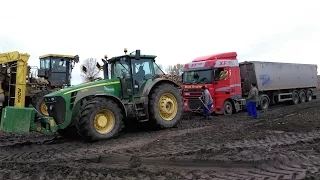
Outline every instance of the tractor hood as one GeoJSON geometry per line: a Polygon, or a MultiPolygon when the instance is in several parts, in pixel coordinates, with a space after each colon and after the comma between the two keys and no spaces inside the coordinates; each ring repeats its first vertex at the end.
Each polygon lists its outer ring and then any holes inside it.
{"type": "Polygon", "coordinates": [[[59,96],[63,96],[63,95],[78,91],[87,89],[101,86],[105,86],[109,85],[118,84],[120,83],[120,80],[117,78],[109,80],[101,80],[92,82],[84,83],[76,85],[63,89],[60,90],[46,95],[43,97],[50,97],[59,96]]]}

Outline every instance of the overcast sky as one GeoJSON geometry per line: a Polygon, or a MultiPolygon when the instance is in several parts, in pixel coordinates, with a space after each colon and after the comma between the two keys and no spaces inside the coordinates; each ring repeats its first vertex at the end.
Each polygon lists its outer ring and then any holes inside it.
{"type": "MultiPolygon", "coordinates": [[[[101,59],[106,53],[109,57],[123,54],[123,49],[127,47],[129,52],[140,49],[142,53],[158,55],[156,62],[165,67],[170,64],[189,62],[199,56],[232,51],[237,51],[239,61],[251,60],[260,61],[278,61],[298,63],[311,63],[320,65],[320,59],[317,53],[320,47],[320,42],[319,3],[314,0],[304,1],[300,0],[282,1],[271,0],[267,1],[249,0],[182,0],[161,0],[155,1],[149,0],[115,0],[111,1],[95,0],[86,1],[82,0],[56,0],[52,1],[18,0],[0,0],[0,23],[0,52],[17,50],[31,55],[30,65],[38,65],[38,57],[43,54],[52,53],[79,55],[80,61],[90,57],[101,59]]],[[[81,83],[79,64],[73,72],[73,84],[81,83]]]]}

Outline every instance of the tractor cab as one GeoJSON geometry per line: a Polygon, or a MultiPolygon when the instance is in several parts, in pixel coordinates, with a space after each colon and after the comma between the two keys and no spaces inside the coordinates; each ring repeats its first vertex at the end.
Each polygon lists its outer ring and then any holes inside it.
{"type": "Polygon", "coordinates": [[[38,70],[38,77],[41,77],[49,81],[51,87],[55,87],[62,88],[66,86],[70,86],[71,82],[71,76],[72,70],[75,64],[79,62],[79,56],[77,55],[74,56],[68,55],[52,54],[48,54],[39,57],[40,61],[40,67],[38,70]]]}
{"type": "Polygon", "coordinates": [[[122,95],[123,98],[128,98],[131,96],[140,97],[145,86],[149,82],[153,79],[161,75],[165,74],[161,69],[155,62],[156,56],[152,55],[140,55],[140,50],[135,50],[137,51],[127,54],[127,50],[125,49],[125,55],[121,56],[114,57],[108,60],[104,60],[108,58],[105,55],[105,59],[103,59],[104,65],[103,69],[104,73],[104,78],[109,79],[108,67],[110,64],[110,72],[111,79],[120,78],[121,83],[122,95]]]}

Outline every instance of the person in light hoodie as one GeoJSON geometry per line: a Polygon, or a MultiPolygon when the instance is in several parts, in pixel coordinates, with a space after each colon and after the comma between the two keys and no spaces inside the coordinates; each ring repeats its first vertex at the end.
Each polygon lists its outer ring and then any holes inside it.
{"type": "Polygon", "coordinates": [[[211,113],[210,110],[213,104],[213,100],[211,95],[210,94],[209,89],[208,91],[207,87],[203,86],[201,88],[203,92],[202,99],[203,99],[204,107],[203,111],[204,113],[204,118],[206,119],[210,118],[211,113]]]}

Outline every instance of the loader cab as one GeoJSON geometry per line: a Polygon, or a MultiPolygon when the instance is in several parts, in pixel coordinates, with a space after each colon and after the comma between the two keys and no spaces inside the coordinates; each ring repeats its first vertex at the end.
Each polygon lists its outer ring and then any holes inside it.
{"type": "MultiPolygon", "coordinates": [[[[123,98],[130,98],[130,96],[136,97],[140,97],[143,90],[148,80],[151,80],[159,75],[165,74],[161,69],[155,62],[156,56],[152,55],[140,55],[140,50],[136,50],[134,55],[133,53],[126,55],[113,58],[107,61],[111,66],[111,78],[120,78],[121,83],[122,95],[123,98]]],[[[106,79],[106,74],[105,77],[106,79]]]]}
{"type": "Polygon", "coordinates": [[[72,70],[75,64],[79,62],[79,57],[78,55],[74,56],[66,55],[50,54],[48,55],[41,56],[39,57],[40,61],[40,67],[38,70],[38,77],[42,77],[46,79],[50,82],[50,86],[53,87],[57,87],[62,88],[66,86],[70,86],[71,82],[71,78],[72,70]]]}

